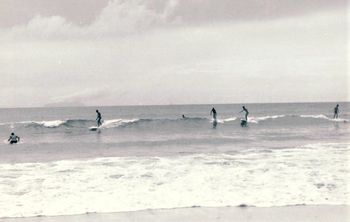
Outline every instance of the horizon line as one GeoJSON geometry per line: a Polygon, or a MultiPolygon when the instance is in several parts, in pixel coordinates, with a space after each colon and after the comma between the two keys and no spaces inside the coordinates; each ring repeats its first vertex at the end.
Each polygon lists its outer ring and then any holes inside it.
{"type": "Polygon", "coordinates": [[[16,107],[0,107],[0,109],[25,109],[44,108],[78,108],[85,107],[89,108],[94,107],[127,107],[156,106],[180,106],[199,105],[197,106],[204,105],[237,105],[242,104],[240,105],[249,104],[284,104],[293,103],[297,104],[310,103],[350,103],[350,101],[322,101],[306,102],[299,101],[297,102],[256,102],[236,103],[191,103],[193,104],[188,103],[184,103],[164,104],[140,104],[120,105],[80,105],[74,106],[76,105],[70,106],[51,106],[47,105],[39,106],[16,107]]]}

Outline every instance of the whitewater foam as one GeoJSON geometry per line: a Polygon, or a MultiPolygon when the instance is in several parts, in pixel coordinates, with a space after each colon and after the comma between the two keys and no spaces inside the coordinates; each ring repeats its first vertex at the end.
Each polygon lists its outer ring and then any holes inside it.
{"type": "MultiPolygon", "coordinates": [[[[220,123],[226,123],[234,121],[238,118],[236,117],[228,117],[230,118],[221,119],[217,119],[217,122],[220,123]]],[[[212,122],[215,120],[210,121],[212,122]]]]}
{"type": "Polygon", "coordinates": [[[49,128],[53,128],[58,127],[64,124],[65,122],[66,124],[66,121],[58,120],[51,120],[53,121],[48,121],[34,122],[31,123],[39,125],[49,128]]]}
{"type": "Polygon", "coordinates": [[[310,145],[285,149],[270,149],[266,152],[259,152],[254,148],[244,150],[236,154],[200,154],[185,156],[161,157],[117,157],[99,158],[87,160],[68,160],[44,163],[0,164],[0,217],[15,217],[45,215],[56,215],[79,214],[89,212],[115,212],[147,209],[170,208],[196,206],[237,206],[241,204],[266,207],[305,204],[315,205],[324,204],[333,205],[346,204],[349,198],[349,191],[347,187],[349,183],[347,160],[350,148],[349,144],[314,144],[310,145]]]}
{"type": "Polygon", "coordinates": [[[110,120],[105,120],[100,127],[101,128],[113,128],[123,126],[125,126],[129,124],[135,123],[141,120],[139,119],[114,119],[110,120]]]}
{"type": "Polygon", "coordinates": [[[330,118],[322,114],[317,114],[319,115],[300,115],[300,117],[305,118],[323,119],[326,120],[336,122],[347,122],[349,121],[348,119],[336,118],[338,119],[330,118]]]}
{"type": "Polygon", "coordinates": [[[274,115],[272,116],[253,117],[248,117],[248,122],[251,123],[259,123],[260,121],[264,121],[269,119],[273,119],[282,118],[286,117],[286,115],[274,115]]]}

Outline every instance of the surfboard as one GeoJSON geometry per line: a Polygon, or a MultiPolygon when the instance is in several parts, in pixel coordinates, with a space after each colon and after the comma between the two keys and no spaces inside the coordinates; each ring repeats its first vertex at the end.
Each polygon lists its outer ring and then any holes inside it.
{"type": "Polygon", "coordinates": [[[241,123],[241,127],[246,127],[248,123],[246,120],[242,119],[240,125],[241,123]]]}
{"type": "Polygon", "coordinates": [[[94,126],[93,126],[88,129],[91,131],[98,131],[96,130],[100,129],[100,127],[94,126]]]}

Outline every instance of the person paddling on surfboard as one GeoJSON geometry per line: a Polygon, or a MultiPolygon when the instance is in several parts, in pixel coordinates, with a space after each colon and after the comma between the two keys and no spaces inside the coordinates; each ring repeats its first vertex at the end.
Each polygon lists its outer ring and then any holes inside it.
{"type": "Polygon", "coordinates": [[[249,113],[245,106],[242,106],[242,111],[238,112],[240,113],[244,111],[245,113],[245,121],[248,122],[248,117],[249,113]]]}
{"type": "Polygon", "coordinates": [[[96,120],[97,122],[97,127],[100,127],[102,124],[102,117],[100,112],[98,111],[100,110],[96,110],[97,116],[96,120]]]}
{"type": "Polygon", "coordinates": [[[217,120],[217,113],[214,107],[213,107],[210,113],[210,115],[212,115],[215,123],[217,120]]]}
{"type": "Polygon", "coordinates": [[[334,109],[334,117],[332,118],[337,119],[338,118],[339,110],[339,105],[338,103],[334,109]]]}
{"type": "Polygon", "coordinates": [[[9,143],[11,144],[15,144],[19,142],[20,141],[20,137],[19,137],[12,132],[8,140],[9,143]]]}

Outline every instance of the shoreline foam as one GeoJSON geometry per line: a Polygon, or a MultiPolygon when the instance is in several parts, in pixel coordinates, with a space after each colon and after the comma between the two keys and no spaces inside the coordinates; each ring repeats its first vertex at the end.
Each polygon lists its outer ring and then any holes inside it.
{"type": "Polygon", "coordinates": [[[121,221],[125,222],[132,221],[157,222],[160,221],[175,222],[179,221],[204,222],[211,222],[215,221],[226,222],[233,221],[248,222],[290,222],[294,221],[303,222],[328,222],[330,221],[345,222],[349,221],[350,217],[350,205],[338,205],[334,206],[328,205],[302,206],[270,207],[211,207],[200,207],[184,208],[166,209],[148,210],[127,212],[109,213],[90,213],[79,215],[55,216],[47,216],[7,218],[0,218],[2,222],[82,222],[110,222],[121,221]]]}

